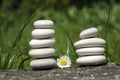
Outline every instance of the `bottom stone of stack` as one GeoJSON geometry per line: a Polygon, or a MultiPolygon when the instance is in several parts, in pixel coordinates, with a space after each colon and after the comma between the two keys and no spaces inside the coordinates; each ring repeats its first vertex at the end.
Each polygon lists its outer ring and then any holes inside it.
{"type": "Polygon", "coordinates": [[[79,57],[76,61],[79,65],[84,66],[88,66],[91,65],[89,66],[94,65],[100,65],[108,63],[107,62],[106,57],[101,55],[96,55],[98,56],[87,56],[79,57]]]}
{"type": "Polygon", "coordinates": [[[33,60],[30,62],[30,66],[34,69],[49,69],[55,67],[56,67],[56,60],[53,58],[46,58],[44,59],[37,59],[33,60]]]}

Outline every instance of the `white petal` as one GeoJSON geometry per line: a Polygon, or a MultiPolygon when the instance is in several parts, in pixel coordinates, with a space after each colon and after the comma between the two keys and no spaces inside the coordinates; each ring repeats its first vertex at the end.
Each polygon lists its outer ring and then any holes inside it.
{"type": "Polygon", "coordinates": [[[65,55],[59,58],[64,59],[70,58],[69,57],[65,55]]]}
{"type": "Polygon", "coordinates": [[[70,64],[71,64],[71,60],[66,61],[70,64]]]}
{"type": "Polygon", "coordinates": [[[70,67],[70,65],[65,66],[68,67],[70,67]]]}
{"type": "Polygon", "coordinates": [[[60,62],[60,59],[58,57],[57,62],[60,62]]]}
{"type": "Polygon", "coordinates": [[[64,67],[60,65],[60,66],[57,67],[63,68],[64,68],[64,67]]]}
{"type": "Polygon", "coordinates": [[[57,59],[57,64],[58,66],[62,64],[60,64],[60,59],[57,59]]]}

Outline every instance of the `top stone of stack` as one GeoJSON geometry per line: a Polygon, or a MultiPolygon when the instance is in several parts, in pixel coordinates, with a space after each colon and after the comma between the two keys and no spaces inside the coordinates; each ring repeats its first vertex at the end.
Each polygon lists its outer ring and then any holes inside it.
{"type": "Polygon", "coordinates": [[[97,28],[90,28],[88,29],[87,29],[81,32],[80,34],[80,38],[83,39],[96,37],[98,32],[97,28]]]}
{"type": "Polygon", "coordinates": [[[54,24],[53,21],[49,20],[38,20],[34,22],[34,24],[35,28],[42,29],[47,29],[52,28],[54,24]]]}

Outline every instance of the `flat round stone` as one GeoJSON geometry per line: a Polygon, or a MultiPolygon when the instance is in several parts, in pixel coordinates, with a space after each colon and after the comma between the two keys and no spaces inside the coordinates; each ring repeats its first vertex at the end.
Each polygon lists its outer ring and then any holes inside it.
{"type": "Polygon", "coordinates": [[[98,32],[97,28],[91,28],[87,29],[81,32],[80,35],[81,40],[82,39],[87,38],[96,37],[98,32]]]}
{"type": "Polygon", "coordinates": [[[47,39],[34,39],[29,42],[29,45],[33,48],[37,48],[50,47],[54,45],[55,41],[55,39],[53,38],[49,38],[47,39]]]}
{"type": "Polygon", "coordinates": [[[43,69],[52,68],[56,66],[56,60],[52,58],[46,58],[44,59],[37,59],[33,60],[30,62],[30,66],[34,69],[43,69]]]}
{"type": "Polygon", "coordinates": [[[105,50],[104,48],[98,47],[92,47],[90,48],[85,48],[77,49],[76,52],[79,56],[92,55],[96,55],[103,54],[105,50]]]}
{"type": "Polygon", "coordinates": [[[90,38],[88,39],[83,39],[76,42],[75,43],[74,45],[76,49],[77,48],[88,47],[99,47],[105,45],[106,42],[104,42],[106,41],[100,38],[90,38]]]}
{"type": "Polygon", "coordinates": [[[107,63],[106,57],[101,55],[97,55],[99,56],[88,56],[80,57],[75,61],[80,65],[98,65],[107,63]]]}
{"type": "Polygon", "coordinates": [[[35,38],[46,38],[53,37],[53,36],[55,32],[53,29],[36,29],[32,31],[32,36],[35,38]]]}
{"type": "Polygon", "coordinates": [[[48,28],[52,28],[54,24],[53,21],[49,20],[38,20],[34,22],[35,29],[36,28],[42,28],[43,29],[48,28]]]}
{"type": "Polygon", "coordinates": [[[55,49],[53,48],[42,48],[40,49],[33,49],[29,51],[29,55],[34,58],[41,58],[50,57],[54,55],[55,51],[55,49]]]}

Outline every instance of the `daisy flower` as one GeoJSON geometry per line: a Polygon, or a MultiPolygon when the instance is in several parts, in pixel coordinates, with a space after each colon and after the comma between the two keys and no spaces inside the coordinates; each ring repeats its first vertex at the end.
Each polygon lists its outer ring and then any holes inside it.
{"type": "Polygon", "coordinates": [[[63,56],[61,56],[61,57],[57,59],[57,66],[60,68],[70,67],[71,63],[71,61],[69,57],[65,55],[63,56]]]}

